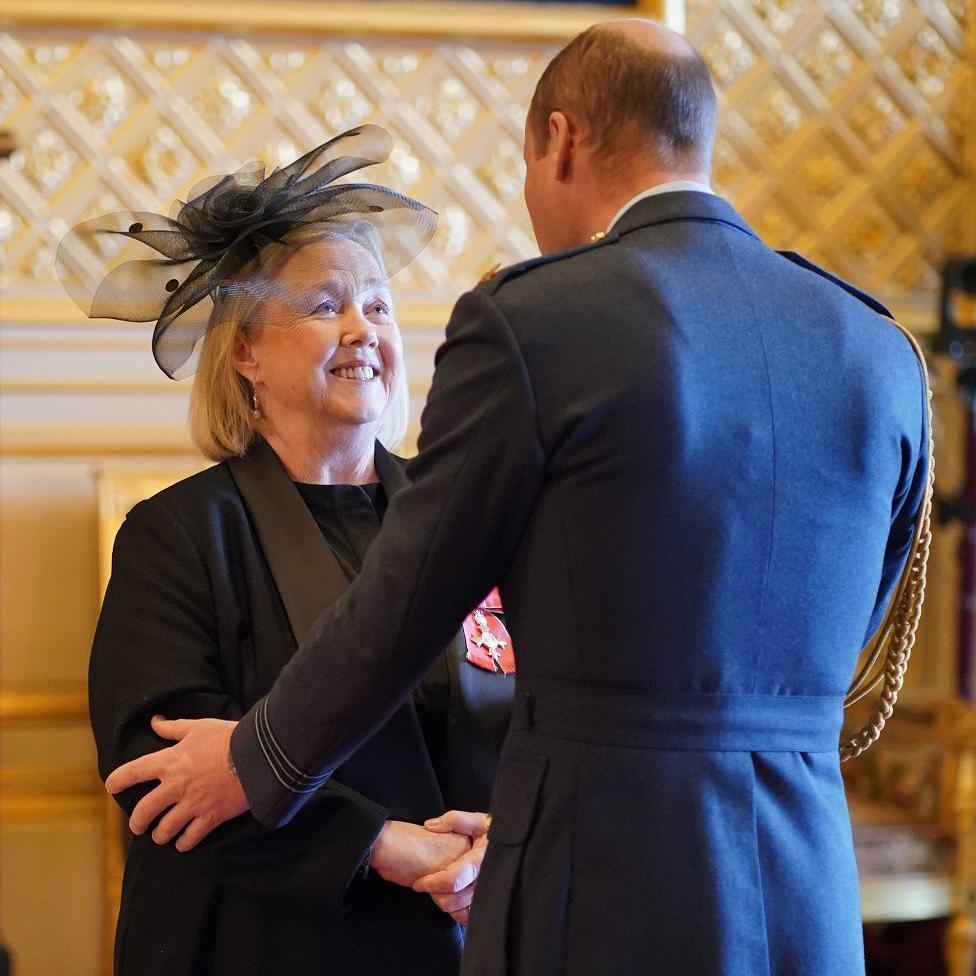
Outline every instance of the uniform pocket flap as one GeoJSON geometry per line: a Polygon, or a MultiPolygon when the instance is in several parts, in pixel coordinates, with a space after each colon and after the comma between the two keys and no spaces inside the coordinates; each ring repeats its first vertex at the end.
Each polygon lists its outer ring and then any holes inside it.
{"type": "Polygon", "coordinates": [[[520,845],[525,841],[532,823],[548,762],[547,757],[530,755],[503,755],[497,772],[492,801],[492,821],[488,836],[490,842],[505,845],[520,845]]]}

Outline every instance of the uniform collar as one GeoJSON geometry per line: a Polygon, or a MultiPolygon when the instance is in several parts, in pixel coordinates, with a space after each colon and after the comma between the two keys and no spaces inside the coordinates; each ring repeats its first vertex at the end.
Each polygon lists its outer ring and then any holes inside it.
{"type": "Polygon", "coordinates": [[[607,229],[608,234],[612,229],[619,219],[637,203],[648,197],[666,193],[684,191],[697,192],[715,195],[708,185],[696,181],[684,180],[675,180],[655,185],[639,193],[629,200],[616,214],[610,222],[607,229]]]}
{"type": "Polygon", "coordinates": [[[752,236],[759,238],[729,202],[716,195],[694,191],[676,191],[645,196],[635,203],[618,218],[611,232],[606,237],[614,239],[641,227],[684,220],[700,220],[724,223],[752,236]]]}

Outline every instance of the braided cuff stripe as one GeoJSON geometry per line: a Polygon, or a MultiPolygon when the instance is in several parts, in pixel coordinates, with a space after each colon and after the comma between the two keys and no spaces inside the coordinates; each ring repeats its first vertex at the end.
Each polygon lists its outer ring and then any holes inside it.
{"type": "Polygon", "coordinates": [[[306,794],[314,792],[330,777],[328,773],[317,776],[310,776],[303,773],[288,759],[273,733],[267,714],[267,698],[259,703],[255,715],[255,729],[259,746],[273,773],[282,786],[294,793],[306,794]]]}

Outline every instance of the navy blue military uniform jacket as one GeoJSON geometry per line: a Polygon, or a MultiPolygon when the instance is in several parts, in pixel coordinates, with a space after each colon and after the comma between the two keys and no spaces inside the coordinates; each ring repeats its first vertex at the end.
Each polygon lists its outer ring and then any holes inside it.
{"type": "Polygon", "coordinates": [[[458,300],[441,349],[408,487],[396,497],[358,581],[316,624],[267,697],[242,718],[231,747],[255,817],[267,824],[285,823],[303,802],[278,755],[309,777],[335,767],[403,701],[462,618],[493,584],[499,584],[518,657],[516,711],[494,785],[490,843],[475,900],[463,971],[468,976],[531,974],[698,976],[852,976],[863,973],[857,880],[837,750],[845,695],[858,652],[878,623],[905,560],[925,486],[927,431],[921,366],[905,335],[851,290],[766,248],[727,202],[708,194],[674,191],[635,203],[600,243],[516,266],[458,300]],[[258,735],[276,744],[269,763],[258,735]]]}

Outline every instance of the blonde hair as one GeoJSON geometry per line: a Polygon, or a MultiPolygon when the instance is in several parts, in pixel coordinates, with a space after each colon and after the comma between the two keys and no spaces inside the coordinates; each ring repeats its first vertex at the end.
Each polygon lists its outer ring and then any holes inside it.
{"type": "MultiPolygon", "coordinates": [[[[253,411],[251,383],[233,366],[233,348],[238,335],[247,331],[251,316],[261,301],[242,288],[219,290],[201,348],[189,404],[188,425],[193,442],[205,457],[217,462],[244,455],[259,433],[253,411]]],[[[242,270],[235,280],[259,285],[253,292],[260,293],[260,282],[272,279],[298,247],[324,239],[353,241],[371,251],[382,271],[383,263],[378,237],[369,225],[359,220],[354,233],[347,234],[300,229],[263,248],[257,257],[242,270]]],[[[377,438],[387,449],[396,450],[405,436],[409,418],[409,395],[405,367],[401,358],[401,364],[377,432],[377,438]]]]}

